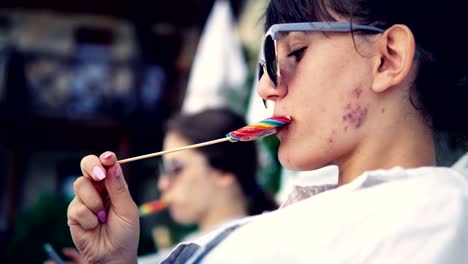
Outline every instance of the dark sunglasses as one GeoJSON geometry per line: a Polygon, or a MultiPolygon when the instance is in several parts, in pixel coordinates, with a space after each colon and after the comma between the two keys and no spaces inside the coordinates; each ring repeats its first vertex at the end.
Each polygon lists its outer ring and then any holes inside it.
{"type": "Polygon", "coordinates": [[[199,159],[195,158],[196,159],[186,160],[188,161],[183,161],[176,159],[171,159],[165,162],[161,160],[158,165],[159,169],[159,172],[160,176],[166,177],[170,180],[176,179],[179,174],[183,172],[186,168],[193,165],[197,163],[202,163],[206,164],[206,160],[202,158],[203,159],[199,159]]]}
{"type": "MultiPolygon", "coordinates": [[[[304,32],[302,31],[311,32],[341,32],[364,31],[368,31],[374,33],[381,33],[386,30],[373,26],[356,24],[348,22],[305,22],[301,23],[285,23],[272,25],[266,33],[264,38],[262,60],[260,60],[258,68],[258,79],[259,81],[265,72],[266,72],[276,88],[280,84],[281,78],[278,57],[278,47],[277,42],[281,33],[290,32],[304,32]]],[[[265,100],[264,103],[266,107],[265,100]]]]}
{"type": "Polygon", "coordinates": [[[184,169],[187,165],[178,160],[172,160],[168,162],[160,162],[159,165],[159,170],[160,176],[164,176],[171,180],[176,178],[184,169]]]}

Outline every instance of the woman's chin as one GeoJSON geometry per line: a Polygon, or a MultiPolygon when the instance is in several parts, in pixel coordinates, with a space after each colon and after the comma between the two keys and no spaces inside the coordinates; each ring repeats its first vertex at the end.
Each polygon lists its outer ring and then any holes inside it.
{"type": "Polygon", "coordinates": [[[280,162],[283,167],[289,170],[298,171],[303,171],[312,170],[320,168],[324,166],[322,160],[312,160],[307,154],[303,154],[299,153],[293,149],[289,149],[287,145],[280,144],[278,152],[278,158],[280,162]]]}
{"type": "Polygon", "coordinates": [[[291,156],[291,155],[284,145],[280,145],[278,152],[278,158],[282,166],[290,170],[301,170],[301,166],[297,163],[297,159],[291,156]]]}

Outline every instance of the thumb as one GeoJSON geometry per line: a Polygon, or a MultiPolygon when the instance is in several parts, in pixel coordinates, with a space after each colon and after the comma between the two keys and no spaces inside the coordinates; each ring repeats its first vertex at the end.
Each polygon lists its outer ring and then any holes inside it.
{"type": "Polygon", "coordinates": [[[120,164],[116,162],[116,163],[107,170],[107,176],[105,179],[105,183],[106,187],[112,206],[115,211],[119,216],[127,218],[128,221],[138,215],[137,207],[131,196],[129,191],[128,186],[123,175],[122,170],[120,164]]]}

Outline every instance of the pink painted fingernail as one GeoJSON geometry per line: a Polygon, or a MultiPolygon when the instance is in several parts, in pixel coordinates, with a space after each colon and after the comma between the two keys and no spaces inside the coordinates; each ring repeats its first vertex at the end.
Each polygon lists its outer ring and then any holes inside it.
{"type": "Polygon", "coordinates": [[[101,167],[97,166],[93,168],[92,173],[95,178],[99,181],[103,180],[105,177],[105,173],[101,167]]]}
{"type": "Polygon", "coordinates": [[[106,213],[105,210],[102,210],[98,212],[97,215],[98,218],[101,223],[105,223],[107,219],[106,213]]]}
{"type": "Polygon", "coordinates": [[[116,177],[120,177],[122,175],[122,171],[120,166],[117,166],[117,167],[114,172],[114,174],[116,177]]]}
{"type": "Polygon", "coordinates": [[[105,152],[102,156],[102,158],[107,160],[108,159],[112,157],[112,153],[110,152],[105,152]]]}

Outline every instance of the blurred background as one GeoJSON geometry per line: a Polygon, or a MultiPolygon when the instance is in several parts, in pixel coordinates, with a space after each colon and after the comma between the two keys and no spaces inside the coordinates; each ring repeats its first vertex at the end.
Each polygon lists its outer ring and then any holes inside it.
{"type": "MultiPolygon", "coordinates": [[[[42,263],[47,257],[42,247],[48,241],[58,252],[64,246],[73,246],[66,221],[66,210],[73,193],[73,181],[80,175],[79,162],[83,156],[112,150],[122,158],[155,152],[161,149],[162,125],[169,116],[180,111],[195,111],[202,107],[227,104],[246,115],[252,89],[259,46],[262,35],[261,12],[266,1],[226,0],[215,10],[213,0],[138,1],[118,0],[110,1],[2,0],[0,4],[0,258],[2,263],[42,263]],[[198,70],[192,70],[196,60],[205,62],[198,70]],[[235,36],[225,36],[230,29],[235,36]],[[224,46],[223,50],[212,48],[224,46]]],[[[166,212],[142,218],[140,254],[155,252],[161,247],[168,247],[193,228],[175,225],[166,212]]],[[[158,195],[156,186],[158,171],[155,158],[127,164],[123,167],[133,198],[139,204],[156,199],[158,195]]],[[[273,164],[264,174],[262,184],[275,193],[279,185],[279,172],[274,153],[275,139],[266,140],[265,148],[272,149],[262,159],[273,164]]]]}
{"type": "MultiPolygon", "coordinates": [[[[267,0],[175,0],[171,1],[105,0],[98,1],[18,0],[1,0],[0,5],[0,259],[2,263],[40,263],[48,258],[41,246],[48,241],[59,251],[64,246],[73,246],[66,221],[67,206],[73,195],[72,182],[80,175],[79,162],[83,156],[111,150],[123,158],[155,152],[161,149],[162,125],[169,116],[180,111],[195,111],[207,106],[228,105],[245,115],[249,122],[255,122],[268,116],[255,92],[256,63],[263,33],[261,14],[267,0]]],[[[276,158],[277,141],[275,137],[268,137],[259,142],[262,168],[259,174],[260,184],[282,201],[292,184],[303,181],[319,183],[333,182],[337,174],[334,168],[300,174],[281,169],[276,158]]],[[[165,211],[142,218],[139,254],[151,253],[175,243],[194,227],[176,225],[165,211]]],[[[155,159],[149,159],[123,165],[130,190],[137,204],[158,198],[156,185],[158,174],[155,159]]],[[[458,145],[440,135],[438,149],[440,165],[452,166],[467,150],[454,147],[458,145]]],[[[457,165],[461,171],[468,169],[467,160],[457,165]]]]}

